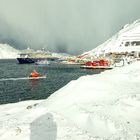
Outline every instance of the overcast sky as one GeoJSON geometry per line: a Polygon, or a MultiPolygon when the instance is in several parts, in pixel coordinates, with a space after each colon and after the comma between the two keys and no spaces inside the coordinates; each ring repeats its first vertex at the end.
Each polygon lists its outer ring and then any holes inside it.
{"type": "Polygon", "coordinates": [[[125,24],[130,23],[140,18],[140,0],[0,0],[0,43],[8,43],[18,48],[25,48],[30,47],[35,49],[45,47],[50,51],[65,52],[75,54],[79,54],[92,49],[99,45],[108,39],[122,28],[125,24]]]}

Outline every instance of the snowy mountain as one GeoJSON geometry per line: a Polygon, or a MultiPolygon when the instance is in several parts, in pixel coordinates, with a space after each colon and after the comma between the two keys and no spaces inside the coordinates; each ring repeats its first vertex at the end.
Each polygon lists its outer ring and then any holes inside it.
{"type": "Polygon", "coordinates": [[[140,52],[140,20],[138,20],[136,21],[129,25],[130,24],[125,25],[122,30],[121,30],[108,40],[94,49],[90,51],[86,52],[81,55],[85,56],[92,56],[96,54],[106,53],[111,52],[127,52],[125,51],[129,52],[134,51],[140,52]]]}
{"type": "Polygon", "coordinates": [[[12,47],[7,44],[0,44],[0,59],[13,59],[17,57],[19,52],[19,51],[12,47]]]}

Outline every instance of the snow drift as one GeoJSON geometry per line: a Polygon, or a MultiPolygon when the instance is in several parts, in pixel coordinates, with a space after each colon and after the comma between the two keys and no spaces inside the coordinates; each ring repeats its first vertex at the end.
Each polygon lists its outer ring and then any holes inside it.
{"type": "Polygon", "coordinates": [[[0,44],[0,59],[12,59],[17,58],[19,51],[15,49],[7,44],[0,44]]]}
{"type": "Polygon", "coordinates": [[[49,109],[62,115],[66,118],[71,121],[82,130],[88,132],[91,136],[93,138],[112,140],[119,139],[134,140],[140,138],[139,133],[140,135],[140,123],[139,119],[140,111],[140,87],[138,86],[140,83],[140,61],[130,65],[122,68],[115,69],[111,71],[107,71],[103,73],[98,75],[88,76],[82,77],[76,81],[73,81],[50,97],[50,98],[47,102],[48,106],[49,104],[49,109]]]}

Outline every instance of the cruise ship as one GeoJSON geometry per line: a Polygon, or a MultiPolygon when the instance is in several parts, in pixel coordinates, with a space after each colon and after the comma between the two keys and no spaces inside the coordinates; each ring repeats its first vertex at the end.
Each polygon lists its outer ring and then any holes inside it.
{"type": "Polygon", "coordinates": [[[45,49],[35,51],[35,50],[28,48],[26,50],[22,50],[21,53],[20,52],[18,59],[17,57],[17,61],[21,64],[28,63],[34,63],[38,61],[51,59],[55,60],[55,58],[51,55],[53,54],[48,51],[43,50],[45,49]]]}

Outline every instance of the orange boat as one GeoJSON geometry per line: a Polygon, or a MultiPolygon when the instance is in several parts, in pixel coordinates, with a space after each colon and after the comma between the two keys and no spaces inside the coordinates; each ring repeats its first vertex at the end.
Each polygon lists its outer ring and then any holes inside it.
{"type": "Polygon", "coordinates": [[[42,78],[46,78],[46,75],[39,74],[35,69],[34,69],[29,76],[30,79],[35,79],[42,78]]]}

